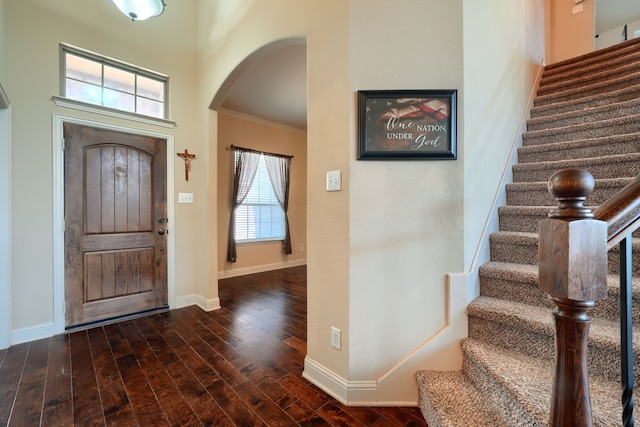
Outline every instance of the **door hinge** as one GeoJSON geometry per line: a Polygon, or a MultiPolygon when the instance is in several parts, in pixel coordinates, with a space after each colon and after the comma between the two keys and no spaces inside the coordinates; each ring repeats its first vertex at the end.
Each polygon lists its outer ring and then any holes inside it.
{"type": "Polygon", "coordinates": [[[65,232],[66,230],[66,222],[64,219],[62,222],[62,231],[65,232]]]}
{"type": "Polygon", "coordinates": [[[64,151],[65,150],[66,142],[65,138],[62,138],[61,145],[61,149],[64,151]]]}

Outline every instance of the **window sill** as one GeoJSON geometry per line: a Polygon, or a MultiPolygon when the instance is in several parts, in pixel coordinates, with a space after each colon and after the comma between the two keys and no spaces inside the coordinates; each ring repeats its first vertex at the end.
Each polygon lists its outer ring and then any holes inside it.
{"type": "Polygon", "coordinates": [[[117,110],[110,108],[74,100],[58,96],[52,96],[52,100],[56,106],[64,107],[86,112],[89,112],[133,121],[148,124],[170,128],[175,128],[176,124],[174,121],[158,118],[117,110]]]}

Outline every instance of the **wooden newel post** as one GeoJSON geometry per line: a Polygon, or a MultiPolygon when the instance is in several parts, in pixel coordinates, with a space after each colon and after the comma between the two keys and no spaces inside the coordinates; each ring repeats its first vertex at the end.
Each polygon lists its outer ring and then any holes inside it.
{"type": "Polygon", "coordinates": [[[566,169],[555,173],[550,179],[548,185],[549,191],[557,200],[559,207],[549,214],[549,218],[541,221],[539,225],[539,281],[541,289],[549,295],[557,307],[554,312],[556,352],[555,368],[550,420],[550,426],[592,426],[587,360],[588,334],[590,319],[587,313],[594,303],[607,298],[607,224],[602,221],[594,220],[592,211],[582,205],[594,187],[594,179],[588,172],[577,169],[566,169]]]}

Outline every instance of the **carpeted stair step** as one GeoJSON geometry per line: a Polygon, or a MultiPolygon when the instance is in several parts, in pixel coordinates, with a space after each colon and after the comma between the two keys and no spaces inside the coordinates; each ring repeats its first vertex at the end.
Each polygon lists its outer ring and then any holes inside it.
{"type": "MultiPolygon", "coordinates": [[[[548,425],[552,392],[554,366],[552,361],[542,360],[475,340],[469,339],[463,341],[462,347],[465,358],[463,372],[466,378],[477,387],[481,387],[490,398],[492,404],[509,417],[507,426],[543,426],[548,425]]],[[[597,426],[608,426],[619,425],[621,419],[620,384],[591,374],[590,385],[593,422],[597,426]]]]}
{"type": "Polygon", "coordinates": [[[510,425],[507,418],[508,413],[504,414],[497,410],[486,399],[486,393],[482,390],[477,389],[472,383],[467,380],[461,371],[428,371],[424,370],[416,372],[416,378],[419,388],[419,399],[421,411],[429,427],[493,427],[510,425]]]}
{"type": "Polygon", "coordinates": [[[610,78],[640,70],[640,53],[637,49],[633,49],[624,54],[607,59],[607,67],[602,67],[602,61],[585,64],[579,68],[575,67],[570,67],[562,72],[545,70],[540,81],[538,94],[547,93],[552,90],[560,90],[569,86],[573,86],[587,84],[599,80],[606,80],[610,78]]]}
{"type": "MultiPolygon", "coordinates": [[[[549,192],[547,182],[542,181],[540,182],[524,182],[510,183],[506,185],[506,198],[508,206],[549,206],[553,208],[558,204],[549,192]]],[[[617,178],[613,179],[600,179],[595,181],[595,186],[593,191],[588,197],[585,203],[586,206],[599,206],[621,190],[633,180],[633,178],[617,178]]]]}
{"type": "Polygon", "coordinates": [[[577,141],[594,138],[600,138],[615,135],[630,134],[640,132],[640,115],[634,115],[625,117],[602,121],[590,122],[551,129],[532,131],[527,131],[523,133],[523,146],[546,144],[571,141],[577,141]]]}
{"type": "MultiPolygon", "coordinates": [[[[555,357],[555,331],[552,311],[546,308],[481,296],[477,298],[468,306],[469,326],[469,338],[545,360],[552,362],[555,357]]],[[[593,318],[590,325],[587,362],[590,374],[614,381],[620,381],[620,364],[619,325],[614,322],[593,318]]],[[[640,380],[640,332],[633,332],[634,347],[634,383],[638,384],[640,380]]]]}
{"type": "MultiPolygon", "coordinates": [[[[479,271],[480,283],[480,296],[498,298],[519,303],[551,309],[555,308],[548,296],[540,290],[538,276],[538,267],[534,265],[515,264],[502,262],[488,262],[480,267],[479,271]]],[[[608,296],[606,300],[596,302],[593,308],[588,312],[592,318],[600,318],[619,323],[619,301],[620,295],[619,276],[611,274],[607,276],[608,296]]],[[[632,292],[633,307],[632,311],[634,324],[640,326],[640,278],[634,278],[632,292]]]]}
{"type": "Polygon", "coordinates": [[[634,73],[623,75],[604,81],[599,81],[578,87],[536,96],[534,103],[535,106],[539,106],[552,103],[574,100],[578,100],[582,98],[603,94],[610,91],[619,90],[632,85],[640,84],[640,72],[634,72],[634,73]]]}
{"type": "MultiPolygon", "coordinates": [[[[531,232],[522,232],[498,231],[489,235],[490,247],[491,261],[532,265],[538,265],[538,234],[531,232]]],[[[608,253],[608,274],[619,274],[619,246],[615,245],[608,253]]],[[[632,258],[632,268],[634,276],[640,276],[640,256],[636,256],[632,258]]],[[[633,237],[632,242],[633,252],[640,255],[640,239],[633,237]]]]}
{"type": "Polygon", "coordinates": [[[629,154],[605,156],[583,159],[552,161],[532,163],[521,163],[517,164],[512,167],[514,182],[533,182],[548,181],[552,174],[562,169],[569,168],[576,168],[588,170],[595,179],[627,178],[637,176],[640,171],[640,153],[631,153],[629,154]]]}
{"type": "MultiPolygon", "coordinates": [[[[444,426],[531,427],[548,425],[549,419],[553,377],[553,365],[548,362],[470,339],[466,339],[461,343],[465,361],[462,371],[447,372],[422,370],[416,373],[416,378],[420,391],[420,407],[425,419],[430,427],[444,426]]],[[[621,415],[619,384],[593,376],[590,381],[592,412],[594,426],[609,426],[618,425],[621,415]]]]}
{"type": "Polygon", "coordinates": [[[541,220],[548,218],[548,214],[555,209],[555,206],[514,206],[509,205],[499,207],[498,211],[499,217],[499,231],[527,232],[538,233],[538,225],[541,220]]]}
{"type": "Polygon", "coordinates": [[[578,89],[596,82],[601,82],[615,80],[621,76],[630,75],[634,73],[640,72],[640,54],[636,52],[626,57],[627,61],[620,64],[621,58],[614,62],[609,62],[607,67],[598,69],[599,64],[595,64],[582,70],[574,70],[570,73],[566,73],[563,75],[555,75],[547,78],[543,75],[537,94],[539,96],[543,96],[548,94],[567,90],[578,89]]]}
{"type": "Polygon", "coordinates": [[[482,265],[479,270],[480,286],[480,295],[485,297],[500,298],[510,301],[543,307],[550,309],[554,308],[553,304],[546,294],[540,290],[538,276],[538,265],[517,264],[513,263],[491,261],[482,265]]]}
{"type": "Polygon", "coordinates": [[[636,38],[602,49],[585,54],[577,57],[571,58],[551,64],[545,66],[545,77],[549,77],[560,74],[565,73],[569,70],[581,69],[598,63],[602,66],[609,61],[632,54],[638,51],[638,45],[640,41],[636,38]]]}
{"type": "Polygon", "coordinates": [[[579,125],[585,122],[609,120],[630,115],[636,115],[640,114],[640,98],[620,102],[601,106],[590,107],[584,110],[567,112],[563,113],[533,118],[527,120],[527,131],[533,131],[542,130],[575,125],[579,125]]]}
{"type": "Polygon", "coordinates": [[[553,143],[526,146],[518,148],[518,159],[519,163],[530,163],[557,160],[563,160],[585,158],[590,158],[610,155],[634,153],[640,152],[640,133],[631,133],[629,134],[615,135],[596,138],[571,141],[564,141],[553,143]]]}
{"type": "Polygon", "coordinates": [[[585,97],[575,100],[545,103],[536,106],[534,99],[534,105],[530,111],[530,117],[534,118],[575,111],[622,102],[637,98],[640,90],[640,84],[626,87],[621,89],[608,91],[605,93],[585,97]]]}

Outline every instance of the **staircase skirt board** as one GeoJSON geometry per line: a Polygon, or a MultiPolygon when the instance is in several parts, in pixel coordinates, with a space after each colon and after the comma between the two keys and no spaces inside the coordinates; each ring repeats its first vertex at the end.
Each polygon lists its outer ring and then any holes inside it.
{"type": "MultiPolygon", "coordinates": [[[[479,268],[480,296],[467,306],[468,338],[462,341],[463,365],[459,372],[421,371],[415,373],[419,388],[419,404],[428,426],[548,426],[549,422],[555,352],[554,306],[550,298],[538,287],[538,225],[558,205],[548,191],[547,179],[558,170],[575,167],[589,171],[595,177],[595,188],[584,204],[595,209],[640,175],[640,38],[545,67],[523,139],[523,146],[518,149],[518,163],[513,166],[513,182],[506,185],[506,205],[498,209],[499,231],[489,235],[490,261],[479,268]]],[[[591,318],[588,348],[588,360],[593,420],[596,426],[621,426],[620,344],[619,307],[619,248],[615,245],[608,253],[608,299],[597,302],[588,314],[591,318]]],[[[633,276],[632,297],[634,326],[640,325],[640,230],[633,234],[633,276]]],[[[633,343],[635,384],[640,384],[640,328],[635,328],[633,343]]]]}

